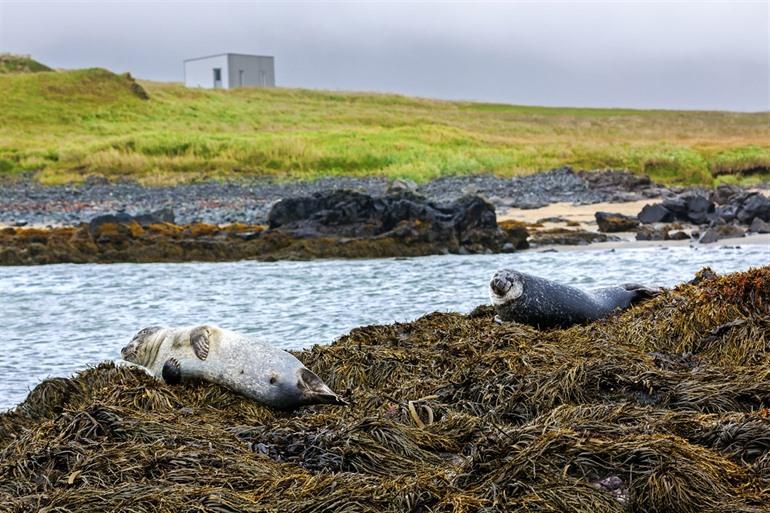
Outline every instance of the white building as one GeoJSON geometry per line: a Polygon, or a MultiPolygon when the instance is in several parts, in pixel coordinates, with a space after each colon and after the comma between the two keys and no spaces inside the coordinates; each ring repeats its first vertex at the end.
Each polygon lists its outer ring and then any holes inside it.
{"type": "Polygon", "coordinates": [[[228,89],[238,87],[275,87],[274,58],[271,56],[263,56],[227,53],[191,59],[184,61],[185,84],[187,87],[222,88],[228,89]]]}

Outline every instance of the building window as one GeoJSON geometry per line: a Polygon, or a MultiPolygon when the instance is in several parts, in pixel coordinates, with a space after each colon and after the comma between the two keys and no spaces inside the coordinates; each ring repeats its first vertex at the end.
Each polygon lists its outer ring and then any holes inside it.
{"type": "Polygon", "coordinates": [[[213,69],[214,77],[214,81],[221,81],[221,68],[215,68],[213,69]]]}

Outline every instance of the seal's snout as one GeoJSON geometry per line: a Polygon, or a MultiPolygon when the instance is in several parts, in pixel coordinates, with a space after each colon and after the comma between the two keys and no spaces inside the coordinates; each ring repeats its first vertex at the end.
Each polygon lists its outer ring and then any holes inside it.
{"type": "Polygon", "coordinates": [[[490,283],[490,287],[493,292],[499,296],[503,296],[510,290],[511,286],[511,282],[507,278],[500,276],[496,274],[492,279],[490,283]]]}
{"type": "Polygon", "coordinates": [[[123,360],[128,361],[134,363],[137,355],[138,345],[135,340],[133,340],[121,349],[121,356],[123,360]]]}
{"type": "Polygon", "coordinates": [[[522,295],[524,286],[521,275],[514,271],[504,269],[496,272],[493,276],[489,284],[489,295],[494,305],[503,304],[510,301],[515,300],[522,295]]]}
{"type": "Polygon", "coordinates": [[[134,363],[142,363],[137,361],[139,354],[139,350],[148,338],[159,331],[162,328],[158,326],[152,326],[140,330],[133,338],[130,343],[125,346],[121,349],[121,357],[125,360],[134,363]]]}
{"type": "Polygon", "coordinates": [[[308,404],[329,404],[346,405],[348,404],[335,393],[315,374],[306,368],[300,369],[297,385],[304,400],[308,404]]]}

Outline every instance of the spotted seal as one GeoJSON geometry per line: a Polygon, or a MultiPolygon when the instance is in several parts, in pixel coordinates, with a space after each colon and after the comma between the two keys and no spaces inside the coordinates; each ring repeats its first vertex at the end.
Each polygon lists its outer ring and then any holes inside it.
{"type": "Polygon", "coordinates": [[[615,311],[624,309],[635,303],[658,295],[662,289],[636,284],[626,284],[587,291],[509,269],[502,269],[495,273],[489,284],[489,294],[500,321],[513,321],[541,328],[566,327],[576,324],[587,323],[607,316],[615,311]]]}
{"type": "Polygon", "coordinates": [[[261,403],[280,409],[291,409],[308,404],[346,404],[315,374],[308,369],[294,356],[283,350],[212,325],[201,325],[192,327],[170,328],[154,326],[140,330],[120,352],[124,360],[144,367],[153,375],[172,385],[184,381],[205,381],[217,383],[261,403]]]}

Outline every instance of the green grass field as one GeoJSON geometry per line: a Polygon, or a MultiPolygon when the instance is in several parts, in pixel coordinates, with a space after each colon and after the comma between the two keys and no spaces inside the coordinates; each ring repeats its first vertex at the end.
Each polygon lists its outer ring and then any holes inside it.
{"type": "Polygon", "coordinates": [[[129,77],[98,69],[72,71],[0,74],[0,177],[32,171],[43,184],[76,182],[95,174],[114,179],[135,179],[148,185],[269,175],[285,179],[306,179],[334,175],[378,175],[423,181],[444,175],[490,172],[505,176],[524,174],[566,165],[581,169],[626,168],[669,184],[711,184],[715,181],[766,181],[770,175],[770,114],[614,109],[549,108],[420,99],[394,95],[287,89],[193,90],[174,83],[139,82],[140,87],[129,77]],[[150,99],[141,99],[142,87],[150,99]]]}

